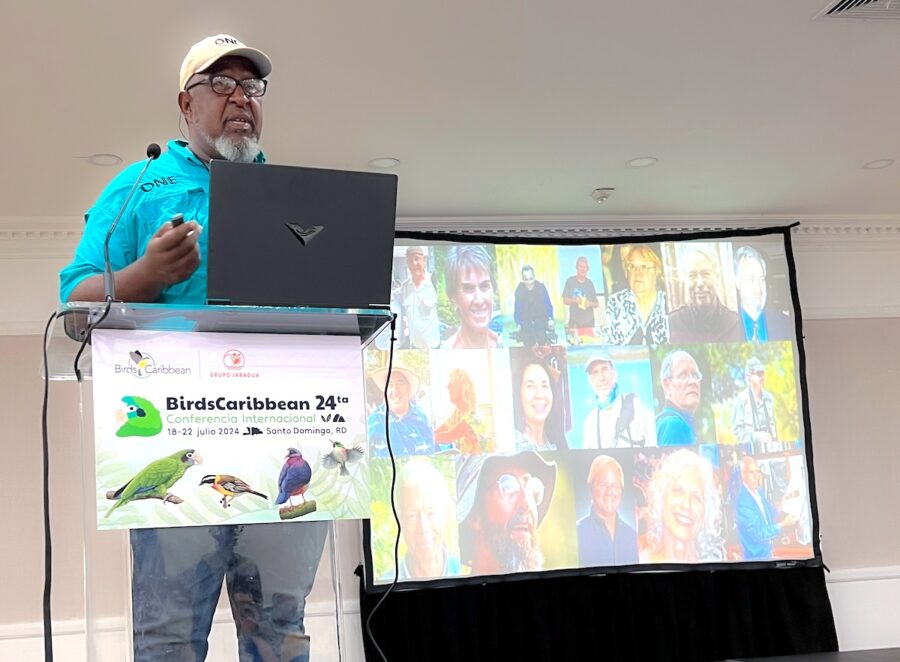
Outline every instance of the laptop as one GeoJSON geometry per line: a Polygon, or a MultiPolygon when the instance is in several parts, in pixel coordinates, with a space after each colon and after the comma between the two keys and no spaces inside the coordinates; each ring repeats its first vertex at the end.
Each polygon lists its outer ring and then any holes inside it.
{"type": "Polygon", "coordinates": [[[343,308],[387,307],[390,302],[390,285],[396,212],[397,175],[262,164],[247,164],[213,160],[210,166],[210,218],[208,224],[208,300],[209,304],[343,308]]]}

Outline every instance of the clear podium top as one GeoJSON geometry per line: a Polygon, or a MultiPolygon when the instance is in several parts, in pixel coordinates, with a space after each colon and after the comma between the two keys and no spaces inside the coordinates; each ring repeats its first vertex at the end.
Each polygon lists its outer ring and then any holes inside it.
{"type": "MultiPolygon", "coordinates": [[[[390,326],[393,315],[389,309],[349,309],[327,308],[205,305],[201,306],[166,304],[112,303],[105,317],[106,302],[71,302],[61,306],[48,345],[48,365],[50,378],[54,380],[75,379],[74,360],[87,330],[91,324],[100,329],[150,330],[157,331],[258,333],[265,334],[322,335],[350,335],[359,337],[362,349],[390,326]]],[[[84,377],[91,377],[89,344],[78,363],[84,377]]]]}

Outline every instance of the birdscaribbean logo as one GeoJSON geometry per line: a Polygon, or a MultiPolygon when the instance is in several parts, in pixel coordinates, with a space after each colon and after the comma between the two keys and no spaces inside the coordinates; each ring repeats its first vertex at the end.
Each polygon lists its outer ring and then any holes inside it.
{"type": "Polygon", "coordinates": [[[136,349],[128,354],[135,369],[134,375],[139,378],[148,378],[155,367],[155,362],[152,356],[139,350],[136,349]]]}
{"type": "Polygon", "coordinates": [[[126,364],[118,363],[114,363],[114,372],[117,374],[130,374],[140,379],[145,379],[155,375],[189,375],[193,371],[190,367],[165,364],[157,364],[153,357],[148,353],[139,349],[135,349],[129,353],[129,360],[126,364]]]}
{"type": "Polygon", "coordinates": [[[159,409],[149,400],[139,396],[127,395],[121,398],[122,405],[118,408],[115,415],[116,421],[120,426],[116,433],[117,437],[148,437],[158,435],[162,430],[163,424],[159,409]]]}

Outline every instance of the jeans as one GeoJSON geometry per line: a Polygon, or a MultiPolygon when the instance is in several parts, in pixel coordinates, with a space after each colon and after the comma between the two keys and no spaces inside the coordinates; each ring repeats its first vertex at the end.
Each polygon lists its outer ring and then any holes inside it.
{"type": "Polygon", "coordinates": [[[328,522],[309,522],[132,530],[131,535],[133,574],[132,582],[134,662],[202,662],[206,659],[209,634],[224,579],[226,583],[237,634],[240,662],[307,662],[309,645],[303,626],[306,599],[312,588],[328,529],[328,522]]]}

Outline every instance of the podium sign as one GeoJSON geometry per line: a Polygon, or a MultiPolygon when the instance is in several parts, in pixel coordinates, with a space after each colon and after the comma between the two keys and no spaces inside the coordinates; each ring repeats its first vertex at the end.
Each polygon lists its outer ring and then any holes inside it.
{"type": "Polygon", "coordinates": [[[97,521],[99,529],[112,529],[365,518],[370,517],[363,376],[358,336],[227,333],[97,329],[92,338],[97,521]]]}

